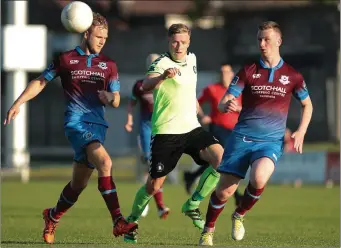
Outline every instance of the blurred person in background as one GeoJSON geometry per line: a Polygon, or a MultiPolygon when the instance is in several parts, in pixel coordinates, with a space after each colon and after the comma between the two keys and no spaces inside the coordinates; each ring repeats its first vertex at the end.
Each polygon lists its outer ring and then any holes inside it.
{"type": "MultiPolygon", "coordinates": [[[[199,206],[202,201],[215,187],[220,175],[215,168],[220,164],[223,149],[217,140],[210,133],[205,131],[201,126],[197,117],[197,112],[199,104],[196,97],[197,75],[196,55],[187,51],[190,43],[191,30],[185,25],[180,23],[171,25],[168,31],[168,52],[163,54],[151,64],[148,70],[147,75],[143,82],[143,89],[147,91],[153,91],[154,101],[154,105],[152,121],[151,153],[149,175],[146,184],[139,189],[136,194],[131,213],[127,219],[129,222],[137,222],[146,206],[152,197],[162,186],[168,174],[176,167],[179,160],[183,153],[190,155],[199,165],[211,164],[202,175],[197,188],[191,197],[182,205],[182,212],[191,219],[194,226],[200,229],[204,228],[204,221],[201,216],[199,206]]],[[[123,236],[126,242],[136,243],[137,239],[136,232],[132,232],[123,236]]]]}
{"type": "MultiPolygon", "coordinates": [[[[127,122],[125,128],[127,132],[132,132],[134,123],[133,118],[133,108],[139,101],[140,107],[139,111],[140,115],[138,145],[141,150],[141,160],[144,167],[145,175],[145,181],[147,180],[148,174],[148,169],[151,152],[150,151],[150,144],[152,132],[152,126],[151,122],[154,104],[153,95],[153,91],[144,91],[142,86],[143,82],[143,79],[136,81],[132,89],[131,99],[128,104],[128,115],[127,122]]],[[[161,219],[166,219],[170,211],[163,202],[163,186],[153,196],[157,206],[158,214],[161,219]]],[[[150,54],[146,60],[147,70],[151,64],[161,55],[158,54],[150,54]]],[[[145,208],[142,214],[143,217],[147,215],[149,207],[149,203],[145,208]]]]}
{"type": "Polygon", "coordinates": [[[244,216],[257,203],[283,152],[284,139],[286,128],[286,122],[292,95],[300,102],[302,110],[301,119],[298,129],[292,135],[296,152],[302,153],[304,138],[312,116],[313,107],[303,76],[281,58],[280,49],[282,42],[282,33],[279,25],[272,21],[262,22],[258,27],[258,32],[257,36],[260,53],[260,60],[251,64],[245,65],[234,78],[228,90],[219,103],[219,110],[224,113],[229,112],[233,109],[232,101],[243,93],[242,108],[238,121],[232,133],[227,141],[222,162],[217,169],[221,176],[215,191],[211,195],[207,212],[205,226],[199,241],[199,245],[206,246],[212,246],[216,220],[223,210],[226,203],[238,187],[240,180],[244,178],[249,167],[251,167],[249,182],[242,197],[239,205],[232,214],[232,230],[231,235],[233,239],[238,241],[243,239],[245,234],[244,221],[244,216]]]}
{"type": "Polygon", "coordinates": [[[112,162],[110,157],[103,145],[108,125],[104,118],[105,106],[117,108],[120,102],[120,86],[116,62],[100,53],[108,36],[108,23],[102,15],[94,12],[92,26],[84,34],[80,45],[74,49],[60,54],[37,79],[32,80],[24,91],[14,103],[8,112],[4,124],[6,125],[18,115],[21,105],[37,96],[46,87],[47,83],[57,77],[61,78],[66,104],[65,109],[64,126],[65,134],[74,149],[74,158],[72,178],[62,191],[56,205],[43,211],[43,218],[45,222],[45,227],[43,231],[43,238],[45,242],[50,244],[54,242],[56,229],[61,217],[76,203],[80,194],[86,187],[94,169],[98,170],[98,189],[104,200],[112,218],[113,234],[118,236],[136,229],[137,225],[133,223],[128,223],[121,214],[116,186],[112,177],[112,162]]]}
{"type": "MultiPolygon", "coordinates": [[[[225,142],[228,138],[237,122],[241,108],[241,96],[237,98],[233,104],[235,104],[235,111],[228,113],[221,113],[218,109],[218,105],[220,100],[226,92],[234,76],[234,73],[231,65],[227,63],[222,63],[220,70],[220,81],[216,83],[210,85],[204,88],[201,95],[198,99],[200,106],[198,113],[202,125],[209,125],[209,130],[219,141],[223,148],[225,146],[225,142]],[[202,105],[207,102],[210,104],[210,108],[211,110],[209,115],[205,114],[202,109],[202,105]]],[[[184,179],[187,193],[190,194],[192,185],[200,175],[204,172],[206,168],[205,166],[202,166],[193,172],[187,171],[184,172],[184,179]]],[[[239,203],[240,195],[237,189],[234,195],[236,204],[237,206],[239,203]]]]}

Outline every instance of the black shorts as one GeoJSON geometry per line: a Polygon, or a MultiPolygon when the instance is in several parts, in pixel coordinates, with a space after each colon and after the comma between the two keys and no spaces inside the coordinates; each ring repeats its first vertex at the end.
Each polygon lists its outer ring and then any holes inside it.
{"type": "Polygon", "coordinates": [[[219,142],[213,135],[206,131],[201,127],[199,127],[189,132],[184,134],[156,134],[151,137],[151,152],[149,172],[152,178],[159,178],[164,176],[171,172],[176,166],[179,160],[183,153],[190,155],[193,159],[198,165],[208,165],[208,162],[201,159],[200,156],[200,151],[214,144],[219,144],[219,142]]]}

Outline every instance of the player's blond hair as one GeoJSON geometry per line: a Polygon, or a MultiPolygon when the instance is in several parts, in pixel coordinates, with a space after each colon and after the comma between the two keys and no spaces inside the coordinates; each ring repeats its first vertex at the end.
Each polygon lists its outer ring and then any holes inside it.
{"type": "Polygon", "coordinates": [[[184,24],[180,23],[176,24],[173,24],[169,27],[168,32],[168,37],[170,37],[174,35],[175,34],[177,34],[188,33],[189,37],[191,35],[191,31],[189,27],[184,24]]]}
{"type": "Polygon", "coordinates": [[[105,28],[103,29],[108,29],[108,23],[105,17],[98,13],[94,12],[93,13],[93,20],[91,28],[92,27],[99,26],[105,28]]]}
{"type": "Polygon", "coordinates": [[[273,21],[266,21],[262,23],[258,26],[258,30],[262,31],[265,30],[272,29],[278,33],[279,33],[279,34],[282,39],[282,32],[279,24],[273,21]]]}
{"type": "Polygon", "coordinates": [[[151,53],[153,54],[149,54],[146,59],[146,68],[148,69],[153,62],[158,58],[160,57],[160,55],[155,53],[151,53]]]}

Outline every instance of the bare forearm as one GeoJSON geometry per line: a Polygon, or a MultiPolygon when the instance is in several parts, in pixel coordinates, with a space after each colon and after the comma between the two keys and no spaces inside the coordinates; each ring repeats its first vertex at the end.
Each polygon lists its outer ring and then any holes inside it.
{"type": "Polygon", "coordinates": [[[163,75],[160,75],[156,77],[148,78],[144,79],[143,84],[143,90],[148,91],[154,90],[158,85],[162,83],[165,79],[163,75]]]}
{"type": "Polygon", "coordinates": [[[221,100],[220,101],[218,105],[218,109],[221,113],[225,113],[226,111],[226,103],[231,100],[235,98],[234,97],[232,94],[225,94],[221,100]]]}
{"type": "Polygon", "coordinates": [[[114,98],[110,105],[115,108],[117,108],[119,106],[120,102],[120,94],[114,93],[112,94],[114,94],[114,98]]]}
{"type": "Polygon", "coordinates": [[[133,122],[133,115],[130,113],[128,113],[127,123],[132,124],[133,122]]]}
{"type": "Polygon", "coordinates": [[[300,124],[298,129],[302,131],[306,132],[308,127],[311,120],[313,109],[313,108],[311,104],[307,104],[307,105],[302,106],[302,111],[300,124]]]}
{"type": "Polygon", "coordinates": [[[133,106],[134,106],[131,100],[128,104],[127,110],[128,114],[127,119],[127,123],[133,123],[133,106]]]}
{"type": "Polygon", "coordinates": [[[14,104],[18,104],[20,105],[32,99],[38,95],[45,87],[47,83],[46,80],[38,78],[39,79],[32,80],[25,89],[15,102],[14,104]]]}

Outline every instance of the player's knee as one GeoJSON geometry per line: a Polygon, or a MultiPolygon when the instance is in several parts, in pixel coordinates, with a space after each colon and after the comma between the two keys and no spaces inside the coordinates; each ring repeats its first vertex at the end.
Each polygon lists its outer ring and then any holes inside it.
{"type": "Polygon", "coordinates": [[[226,200],[232,196],[235,192],[238,186],[240,180],[241,179],[231,174],[227,174],[223,173],[216,187],[216,193],[218,198],[223,201],[224,200],[226,200]]]}
{"type": "Polygon", "coordinates": [[[112,166],[112,162],[109,156],[108,156],[104,157],[104,158],[100,160],[99,164],[97,166],[98,171],[104,173],[104,174],[109,173],[111,172],[112,166]]]}
{"type": "Polygon", "coordinates": [[[219,154],[215,154],[212,158],[210,163],[212,166],[212,167],[216,169],[220,164],[222,160],[222,153],[221,155],[219,154]]]}
{"type": "Polygon", "coordinates": [[[217,187],[216,191],[216,195],[219,200],[224,201],[225,201],[232,196],[233,196],[235,189],[234,189],[231,187],[227,188],[217,187]]]}
{"type": "Polygon", "coordinates": [[[219,190],[217,188],[215,193],[217,197],[220,201],[226,201],[228,198],[228,196],[226,195],[224,190],[219,190]]]}
{"type": "Polygon", "coordinates": [[[219,166],[222,160],[223,152],[223,147],[222,149],[221,145],[217,144],[215,146],[214,144],[213,151],[214,151],[211,156],[210,163],[215,169],[219,166]]]}
{"type": "Polygon", "coordinates": [[[161,187],[161,185],[157,179],[151,179],[153,180],[148,180],[147,183],[146,190],[149,195],[153,195],[159,191],[161,187]]]}
{"type": "Polygon", "coordinates": [[[252,186],[256,189],[260,189],[265,187],[267,183],[268,179],[259,175],[258,176],[250,178],[250,182],[252,186]]]}

